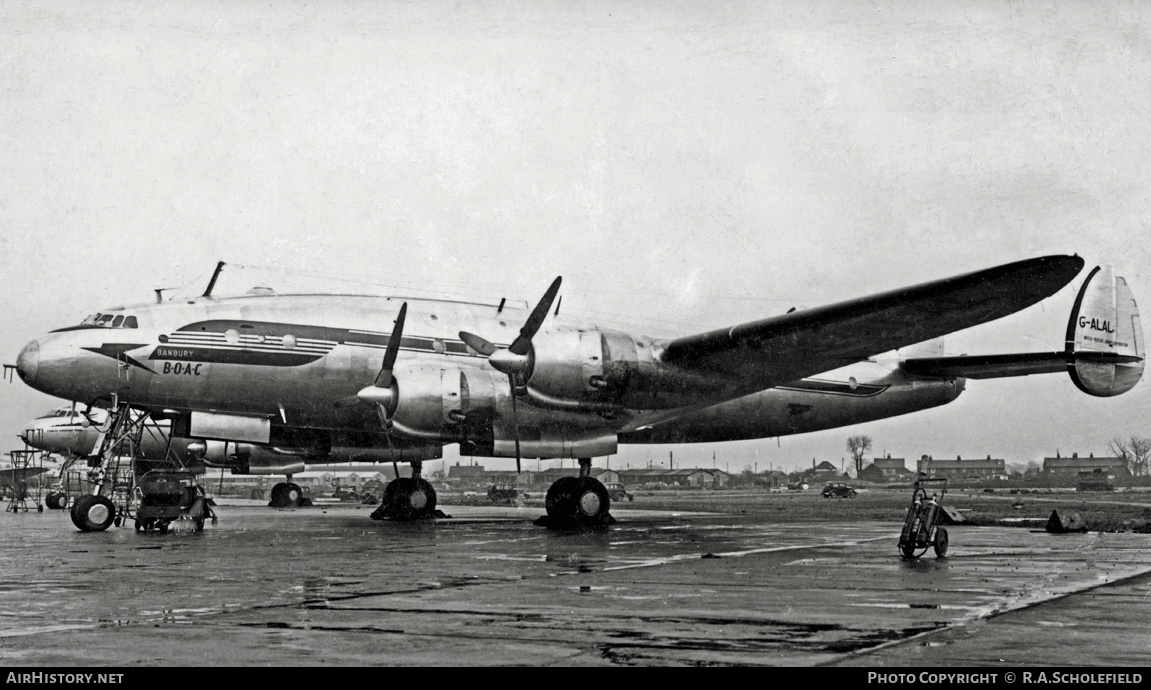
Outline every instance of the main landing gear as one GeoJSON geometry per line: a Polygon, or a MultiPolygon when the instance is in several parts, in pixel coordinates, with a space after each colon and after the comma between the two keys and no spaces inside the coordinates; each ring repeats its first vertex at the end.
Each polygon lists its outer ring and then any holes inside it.
{"type": "Polygon", "coordinates": [[[370,515],[371,519],[381,520],[386,519],[401,521],[411,521],[441,516],[436,509],[437,495],[432,485],[420,476],[422,463],[412,462],[412,476],[407,478],[398,477],[386,486],[379,507],[370,515]]]}
{"type": "Polygon", "coordinates": [[[271,489],[270,496],[269,507],[281,508],[304,507],[308,507],[313,505],[311,499],[306,496],[300,486],[290,481],[292,476],[288,475],[288,481],[275,484],[271,489]]]}
{"type": "Polygon", "coordinates": [[[537,523],[553,528],[596,527],[616,524],[609,511],[611,502],[608,491],[600,481],[590,476],[591,458],[579,458],[580,470],[577,477],[561,477],[550,486],[545,499],[547,515],[540,518],[537,523]]]}

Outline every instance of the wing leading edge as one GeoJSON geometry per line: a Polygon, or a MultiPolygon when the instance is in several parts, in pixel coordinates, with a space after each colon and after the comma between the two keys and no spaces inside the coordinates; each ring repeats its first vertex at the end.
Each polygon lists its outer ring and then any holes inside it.
{"type": "Polygon", "coordinates": [[[852,300],[796,312],[665,342],[660,358],[666,364],[687,369],[700,370],[737,379],[741,388],[762,389],[831,370],[889,351],[1004,317],[1042,301],[1069,283],[1083,269],[1084,261],[1080,257],[1055,255],[1031,259],[852,300]]]}

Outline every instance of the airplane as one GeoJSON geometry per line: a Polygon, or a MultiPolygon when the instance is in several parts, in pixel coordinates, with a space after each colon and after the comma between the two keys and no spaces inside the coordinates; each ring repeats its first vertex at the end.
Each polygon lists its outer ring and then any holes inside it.
{"type": "MultiPolygon", "coordinates": [[[[611,521],[608,491],[590,475],[591,458],[616,453],[619,445],[706,442],[775,437],[853,425],[944,405],[957,399],[970,379],[1066,372],[1079,390],[1100,398],[1122,394],[1138,383],[1144,369],[1143,335],[1135,302],[1127,282],[1109,268],[1095,267],[1082,283],[1068,323],[1065,348],[1054,352],[959,356],[905,356],[896,351],[1013,314],[1056,293],[1080,274],[1086,263],[1078,256],[1054,255],[1028,259],[887,292],[674,338],[654,338],[553,317],[545,326],[562,281],[557,277],[535,307],[411,296],[280,294],[267,287],[234,298],[211,294],[224,263],[219,262],[203,294],[195,298],[111,308],[27,343],[14,366],[24,383],[50,395],[106,405],[118,416],[133,412],[169,420],[175,437],[319,451],[341,445],[372,447],[393,461],[410,463],[412,474],[389,482],[375,519],[417,520],[435,515],[436,489],[420,475],[423,461],[442,457],[443,446],[458,442],[461,455],[510,458],[578,458],[580,476],[559,478],[546,492],[548,524],[600,525],[611,521]]],[[[82,532],[107,529],[114,506],[97,490],[73,504],[72,521],[82,532]]]]}
{"type": "MultiPolygon", "coordinates": [[[[372,447],[334,446],[323,448],[280,448],[244,443],[172,437],[170,419],[157,419],[154,426],[143,428],[136,451],[136,460],[146,462],[149,469],[171,464],[194,469],[211,468],[229,469],[232,475],[286,475],[286,481],[272,486],[270,505],[274,507],[296,507],[304,504],[303,491],[292,480],[292,475],[325,464],[381,463],[391,458],[372,447]]],[[[30,447],[68,458],[72,461],[95,459],[99,456],[101,439],[109,429],[110,416],[107,410],[97,407],[80,410],[73,404],[55,408],[27,423],[18,436],[30,447]]]]}
{"type": "Polygon", "coordinates": [[[4,456],[5,460],[0,461],[0,493],[18,492],[26,490],[28,480],[51,472],[51,467],[35,466],[19,466],[13,459],[11,453],[5,452],[4,456]]]}

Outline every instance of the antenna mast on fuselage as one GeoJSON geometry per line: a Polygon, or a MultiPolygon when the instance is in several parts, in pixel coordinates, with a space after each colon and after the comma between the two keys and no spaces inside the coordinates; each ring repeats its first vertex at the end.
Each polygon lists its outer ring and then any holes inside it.
{"type": "Polygon", "coordinates": [[[219,261],[216,267],[205,292],[201,297],[209,297],[216,283],[217,279],[225,264],[223,261],[219,261]]]}

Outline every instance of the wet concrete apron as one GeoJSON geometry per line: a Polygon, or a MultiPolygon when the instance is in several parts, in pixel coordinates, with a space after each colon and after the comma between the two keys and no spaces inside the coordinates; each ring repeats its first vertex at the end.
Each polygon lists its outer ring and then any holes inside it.
{"type": "Polygon", "coordinates": [[[596,532],[554,532],[531,524],[539,508],[444,507],[454,519],[416,524],[371,521],[368,507],[336,506],[277,511],[239,501],[219,507],[220,523],[202,533],[140,534],[120,528],[97,534],[79,534],[61,511],[13,515],[0,522],[0,594],[0,662],[15,665],[129,665],[190,664],[254,665],[349,664],[493,665],[904,664],[921,662],[975,664],[1027,661],[1032,650],[1047,649],[1063,664],[1147,664],[1146,645],[1115,643],[1106,661],[1069,643],[1089,629],[1093,639],[1130,639],[1147,618],[1151,536],[1129,534],[1056,536],[1014,528],[952,528],[950,557],[903,561],[896,552],[899,523],[772,523],[761,517],[616,510],[619,524],[596,532]]]}

